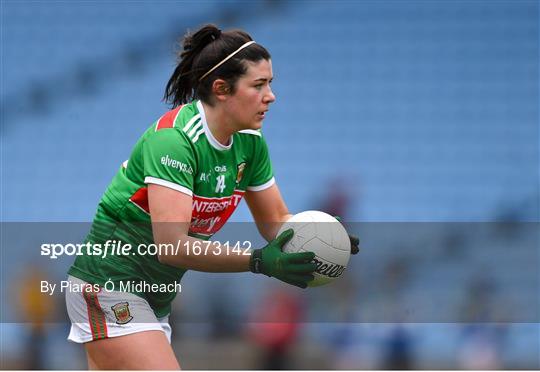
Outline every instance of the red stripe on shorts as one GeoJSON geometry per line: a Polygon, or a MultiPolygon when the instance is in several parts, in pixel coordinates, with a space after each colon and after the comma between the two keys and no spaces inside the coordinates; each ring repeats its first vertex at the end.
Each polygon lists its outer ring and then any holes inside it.
{"type": "Polygon", "coordinates": [[[94,301],[97,315],[98,319],[98,326],[103,329],[100,332],[101,339],[102,338],[106,338],[108,337],[108,333],[105,315],[101,306],[98,299],[98,293],[102,292],[100,287],[100,291],[94,293],[94,301]]]}
{"type": "Polygon", "coordinates": [[[106,320],[104,313],[99,303],[97,295],[101,290],[97,292],[88,291],[87,287],[88,288],[93,286],[89,284],[84,287],[83,297],[87,305],[87,311],[93,340],[97,340],[107,338],[108,336],[106,320]]]}
{"type": "Polygon", "coordinates": [[[86,289],[92,286],[89,284],[84,286],[83,291],[83,297],[86,303],[87,307],[87,309],[88,319],[91,330],[93,340],[95,340],[96,334],[97,336],[95,321],[93,318],[92,303],[89,297],[91,293],[86,289]]]}

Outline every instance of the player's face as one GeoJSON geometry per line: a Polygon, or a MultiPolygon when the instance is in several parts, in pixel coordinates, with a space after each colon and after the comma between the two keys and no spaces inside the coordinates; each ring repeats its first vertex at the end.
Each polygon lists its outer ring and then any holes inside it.
{"type": "Polygon", "coordinates": [[[271,89],[270,85],[273,78],[272,69],[272,65],[270,60],[262,60],[258,62],[245,62],[248,67],[246,73],[237,81],[235,93],[229,97],[228,104],[228,111],[239,130],[246,129],[260,129],[263,121],[271,103],[275,101],[275,97],[271,89]]]}

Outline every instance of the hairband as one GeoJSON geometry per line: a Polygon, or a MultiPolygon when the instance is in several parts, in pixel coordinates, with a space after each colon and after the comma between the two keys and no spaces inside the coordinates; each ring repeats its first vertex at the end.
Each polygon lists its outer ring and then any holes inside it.
{"type": "Polygon", "coordinates": [[[212,72],[215,70],[235,55],[243,49],[249,46],[250,45],[255,43],[255,41],[249,41],[241,46],[235,51],[233,52],[213,67],[200,78],[199,77],[199,82],[201,81],[212,72]]]}

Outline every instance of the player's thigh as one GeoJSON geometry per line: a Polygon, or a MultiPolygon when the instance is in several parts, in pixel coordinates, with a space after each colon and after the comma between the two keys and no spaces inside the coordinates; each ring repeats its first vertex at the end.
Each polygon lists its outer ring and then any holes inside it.
{"type": "Polygon", "coordinates": [[[98,368],[93,360],[87,352],[86,354],[87,358],[88,370],[97,370],[100,368],[98,368]]]}
{"type": "Polygon", "coordinates": [[[117,337],[88,342],[84,344],[87,353],[89,364],[89,368],[114,370],[118,369],[145,370],[177,370],[181,368],[163,331],[150,330],[117,337]]]}

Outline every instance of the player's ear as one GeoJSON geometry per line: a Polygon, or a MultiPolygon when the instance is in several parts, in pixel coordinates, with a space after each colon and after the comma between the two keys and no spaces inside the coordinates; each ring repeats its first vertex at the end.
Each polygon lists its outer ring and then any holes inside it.
{"type": "Polygon", "coordinates": [[[213,82],[212,86],[212,90],[215,95],[217,100],[220,101],[224,101],[222,100],[226,99],[226,96],[230,94],[231,91],[230,86],[225,80],[221,79],[217,79],[213,82]]]}

